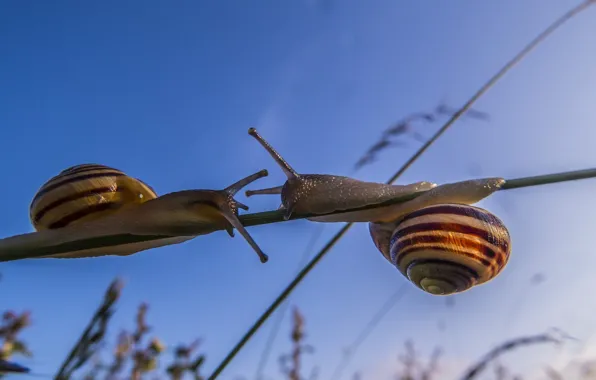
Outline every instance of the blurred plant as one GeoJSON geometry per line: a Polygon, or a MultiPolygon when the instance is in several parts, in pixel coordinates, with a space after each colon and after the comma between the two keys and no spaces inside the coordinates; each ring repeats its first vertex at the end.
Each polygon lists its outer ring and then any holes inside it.
{"type": "Polygon", "coordinates": [[[71,378],[73,373],[87,363],[89,359],[98,354],[102,342],[106,334],[108,323],[114,312],[114,305],[120,296],[123,284],[119,279],[115,279],[108,288],[104,296],[104,300],[92,318],[88,326],[61,366],[55,378],[58,380],[66,380],[71,378]]]}
{"type": "MultiPolygon", "coordinates": [[[[443,104],[439,104],[435,109],[429,112],[419,112],[413,113],[407,116],[383,131],[379,140],[367,150],[365,154],[355,163],[354,170],[356,171],[366,165],[373,163],[376,159],[379,153],[393,146],[407,146],[406,142],[402,140],[391,140],[397,138],[408,137],[425,144],[429,138],[423,136],[415,127],[415,122],[423,122],[427,124],[435,123],[442,116],[453,116],[457,111],[457,109],[453,109],[443,104]]],[[[488,120],[488,114],[476,110],[470,109],[464,114],[470,117],[483,120],[488,120]]]]}
{"type": "Polygon", "coordinates": [[[130,358],[132,362],[130,368],[130,380],[139,380],[145,375],[150,373],[157,368],[158,361],[160,354],[164,351],[165,347],[158,338],[153,338],[143,345],[143,340],[151,330],[146,321],[146,316],[148,309],[148,304],[142,303],[138,308],[135,320],[135,328],[134,332],[130,333],[125,330],[120,332],[116,345],[113,352],[113,356],[111,364],[106,367],[97,356],[95,363],[85,378],[88,380],[96,379],[101,372],[106,372],[106,379],[113,379],[126,370],[126,365],[130,358]]]}
{"type": "MultiPolygon", "coordinates": [[[[156,369],[159,357],[164,350],[164,346],[158,338],[154,338],[149,341],[143,349],[142,341],[151,329],[146,322],[146,315],[148,308],[147,303],[143,303],[139,306],[136,318],[136,328],[133,334],[127,336],[124,331],[122,340],[128,340],[124,347],[129,349],[134,347],[131,353],[133,363],[131,371],[131,380],[140,380],[142,375],[150,372],[156,369]]],[[[119,354],[120,348],[115,351],[119,354]]]]}
{"type": "Polygon", "coordinates": [[[462,380],[471,380],[477,377],[480,373],[486,369],[488,365],[500,356],[505,353],[520,347],[536,344],[552,343],[559,344],[562,342],[562,337],[556,337],[551,333],[546,333],[533,336],[522,337],[511,340],[497,346],[477,362],[462,376],[462,380]]]}
{"type": "Polygon", "coordinates": [[[0,360],[0,377],[4,377],[6,374],[23,373],[29,373],[30,369],[16,363],[1,359],[0,360]]]}
{"type": "Polygon", "coordinates": [[[84,375],[83,380],[93,380],[99,377],[99,375],[104,368],[104,365],[99,356],[100,355],[94,355],[92,361],[93,364],[91,366],[87,373],[84,375]]]}
{"type": "Polygon", "coordinates": [[[561,374],[557,371],[550,367],[546,367],[545,370],[546,376],[547,374],[548,379],[553,380],[563,380],[563,378],[561,374]]]}
{"type": "Polygon", "coordinates": [[[195,380],[203,380],[204,378],[200,373],[201,368],[206,359],[206,356],[202,354],[197,355],[194,359],[190,359],[195,351],[196,351],[202,341],[197,339],[188,345],[180,345],[175,349],[174,362],[167,368],[167,372],[173,380],[181,380],[184,373],[190,373],[195,380]]]}
{"type": "Polygon", "coordinates": [[[405,354],[398,357],[403,367],[400,373],[396,376],[396,380],[431,380],[433,375],[437,372],[439,358],[442,352],[441,348],[437,347],[434,350],[427,365],[425,366],[417,359],[417,355],[412,340],[405,341],[405,347],[406,351],[405,354]]]}
{"type": "MultiPolygon", "coordinates": [[[[147,303],[140,303],[135,319],[135,329],[131,332],[123,330],[118,334],[118,338],[112,353],[111,363],[107,364],[101,359],[99,345],[91,352],[78,348],[78,352],[88,352],[81,356],[86,357],[85,363],[92,357],[91,365],[83,378],[87,380],[94,380],[102,378],[110,380],[122,377],[138,380],[145,378],[149,375],[155,375],[154,372],[157,368],[161,354],[165,352],[166,348],[159,338],[154,337],[144,342],[152,328],[147,324],[147,314],[149,306],[147,303]]],[[[174,349],[174,362],[166,368],[167,375],[174,380],[182,379],[185,373],[190,373],[195,380],[203,380],[200,370],[205,360],[205,355],[199,355],[193,358],[193,354],[200,344],[200,340],[196,340],[188,345],[180,345],[174,349]]],[[[104,318],[100,324],[102,339],[106,331],[108,320],[104,318]]],[[[56,378],[65,379],[70,379],[74,370],[65,373],[56,378]]],[[[106,316],[106,304],[96,313],[106,316]]],[[[115,295],[108,290],[108,294],[115,295]]],[[[84,363],[75,368],[80,368],[84,363]]]]}
{"type": "MultiPolygon", "coordinates": [[[[152,372],[158,368],[158,361],[167,348],[155,337],[143,343],[144,339],[152,329],[146,322],[148,304],[142,303],[138,308],[135,320],[135,328],[133,332],[121,331],[114,349],[111,365],[105,365],[101,360],[99,351],[106,333],[109,320],[114,312],[113,307],[120,294],[122,284],[116,279],[107,290],[103,302],[85,331],[54,379],[71,379],[74,372],[90,361],[91,365],[87,373],[81,378],[87,380],[94,380],[102,378],[109,380],[117,379],[124,373],[128,372],[130,376],[123,376],[132,380],[140,380],[150,375],[155,379],[163,378],[152,372]]],[[[555,330],[551,333],[514,339],[497,346],[470,368],[463,376],[462,380],[473,380],[492,363],[496,380],[521,380],[520,376],[512,376],[508,370],[497,361],[502,354],[522,346],[543,343],[561,343],[562,338],[570,338],[559,331],[555,330]]],[[[29,369],[6,360],[13,354],[32,356],[25,344],[16,337],[21,330],[30,325],[30,313],[4,312],[0,326],[0,336],[4,341],[0,355],[0,372],[29,372],[29,369]]],[[[305,343],[305,318],[296,306],[293,310],[292,326],[290,338],[292,345],[291,353],[279,357],[282,373],[290,380],[318,379],[318,367],[314,367],[308,378],[302,375],[303,353],[314,353],[314,347],[305,343]]],[[[438,346],[433,352],[427,364],[421,363],[412,341],[408,339],[405,343],[405,353],[398,356],[403,368],[396,376],[396,380],[432,380],[438,371],[438,363],[442,350],[438,346]]],[[[185,374],[189,374],[195,380],[204,380],[200,370],[206,359],[204,354],[193,355],[203,341],[196,339],[189,344],[175,346],[173,362],[164,370],[168,377],[174,380],[181,380],[185,374]]],[[[596,379],[595,361],[585,361],[581,367],[581,380],[596,379]]],[[[552,368],[546,367],[546,374],[552,380],[560,380],[564,377],[552,368]]],[[[353,380],[364,379],[359,371],[353,374],[353,380]]]]}
{"type": "Polygon", "coordinates": [[[25,311],[19,314],[13,311],[4,312],[0,326],[0,337],[3,341],[0,350],[0,359],[6,360],[10,359],[12,355],[19,354],[28,357],[32,357],[32,354],[25,343],[17,337],[24,329],[30,325],[30,311],[25,311]]]}
{"type": "MultiPolygon", "coordinates": [[[[315,349],[311,346],[303,343],[305,337],[304,326],[304,318],[296,306],[293,311],[293,315],[291,337],[292,346],[293,346],[291,354],[282,355],[279,359],[282,373],[288,376],[288,380],[300,380],[304,378],[301,375],[301,361],[303,353],[313,353],[315,349]]],[[[315,374],[310,377],[316,376],[316,368],[314,371],[315,374]]]]}
{"type": "Polygon", "coordinates": [[[499,363],[495,361],[494,368],[495,379],[498,380],[521,380],[521,377],[518,375],[511,375],[510,370],[501,363],[499,363]]]}
{"type": "Polygon", "coordinates": [[[589,360],[582,363],[580,372],[582,377],[582,379],[586,380],[591,379],[596,379],[596,360],[589,360]]]}
{"type": "Polygon", "coordinates": [[[7,311],[2,314],[2,319],[0,323],[0,379],[7,373],[24,372],[29,372],[28,368],[19,365],[9,360],[15,355],[19,355],[32,358],[32,354],[25,342],[19,338],[19,334],[27,327],[31,325],[30,315],[30,311],[25,311],[20,314],[13,311],[7,311]]]}
{"type": "Polygon", "coordinates": [[[579,360],[570,360],[564,367],[557,370],[549,366],[545,367],[544,370],[549,380],[577,379],[580,380],[596,380],[596,359],[583,359],[579,360]]]}

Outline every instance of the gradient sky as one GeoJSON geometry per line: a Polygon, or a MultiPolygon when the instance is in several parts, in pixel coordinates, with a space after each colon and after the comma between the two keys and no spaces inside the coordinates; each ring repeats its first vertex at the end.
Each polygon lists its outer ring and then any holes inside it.
{"type": "MultiPolygon", "coordinates": [[[[430,110],[442,101],[458,107],[525,44],[579,0],[423,1],[400,2],[384,0],[222,2],[5,1],[0,6],[0,168],[3,173],[0,232],[5,237],[31,231],[28,206],[39,185],[68,166],[92,161],[116,167],[151,184],[159,194],[190,188],[222,188],[264,167],[271,173],[251,188],[279,185],[286,177],[246,131],[254,125],[299,172],[351,175],[353,162],[379,138],[381,131],[412,111],[430,110]]],[[[53,374],[81,332],[112,279],[119,275],[127,282],[110,330],[111,343],[121,328],[131,328],[138,303],[150,302],[149,322],[166,344],[173,345],[203,337],[208,375],[254,321],[295,275],[308,239],[321,226],[304,220],[249,228],[252,235],[271,258],[264,266],[241,237],[219,232],[184,243],[120,258],[24,261],[1,263],[0,309],[32,310],[34,323],[23,335],[36,357],[23,361],[38,373],[53,374]]],[[[440,344],[444,350],[441,370],[448,379],[502,340],[558,327],[580,340],[562,348],[525,348],[503,359],[517,373],[540,374],[544,365],[562,366],[571,359],[596,353],[594,278],[594,180],[585,181],[501,192],[479,203],[500,217],[511,231],[513,252],[505,271],[490,283],[455,296],[455,307],[447,308],[445,298],[426,294],[412,287],[360,347],[343,378],[361,370],[364,379],[388,379],[400,367],[397,358],[406,339],[413,339],[423,356],[440,344]],[[529,279],[540,271],[547,281],[533,287],[529,279]]],[[[517,177],[596,167],[596,107],[596,9],[589,9],[550,37],[474,106],[492,115],[490,122],[461,119],[399,180],[399,184],[425,180],[442,183],[480,176],[517,177]]],[[[315,364],[320,366],[320,379],[328,379],[347,347],[382,304],[405,280],[374,248],[365,223],[354,227],[295,291],[289,301],[306,315],[307,341],[316,347],[316,354],[305,358],[306,373],[315,364]]],[[[251,341],[219,378],[252,378],[274,318],[251,341]]],[[[412,140],[407,147],[384,151],[377,162],[354,174],[360,179],[384,182],[419,145],[412,140]]],[[[289,351],[290,318],[285,318],[265,373],[279,379],[278,353],[289,351]]],[[[280,199],[272,196],[246,199],[242,193],[237,197],[255,212],[277,208],[280,199]]],[[[317,247],[342,226],[326,225],[317,247]]],[[[419,132],[428,136],[439,126],[425,126],[419,132]]]]}

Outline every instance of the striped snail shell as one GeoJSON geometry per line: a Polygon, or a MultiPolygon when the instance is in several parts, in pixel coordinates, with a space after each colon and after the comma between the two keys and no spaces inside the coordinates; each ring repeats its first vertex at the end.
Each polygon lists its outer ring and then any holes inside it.
{"type": "Polygon", "coordinates": [[[37,191],[30,205],[30,220],[36,231],[60,228],[85,221],[97,219],[111,214],[126,205],[142,203],[158,197],[155,191],[141,180],[129,176],[117,169],[98,164],[81,164],[66,169],[50,179],[37,191]]]}
{"type": "Polygon", "coordinates": [[[396,266],[399,271],[415,285],[426,292],[436,295],[447,295],[462,292],[492,279],[499,274],[508,262],[511,246],[509,233],[503,222],[493,214],[481,208],[463,204],[436,204],[416,210],[391,223],[369,223],[369,229],[374,243],[386,259],[396,266]]]}

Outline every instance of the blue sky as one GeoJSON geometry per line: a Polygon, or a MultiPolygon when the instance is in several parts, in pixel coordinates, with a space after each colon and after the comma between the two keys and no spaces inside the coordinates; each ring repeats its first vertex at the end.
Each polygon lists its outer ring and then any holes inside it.
{"type": "MultiPolygon", "coordinates": [[[[142,2],[39,2],[5,1],[0,5],[0,167],[3,174],[1,236],[33,231],[27,216],[30,200],[43,182],[68,166],[93,161],[118,168],[151,184],[159,194],[190,188],[222,188],[263,167],[271,173],[252,187],[281,185],[284,175],[246,130],[254,125],[298,171],[349,175],[356,159],[377,140],[382,130],[409,112],[431,109],[442,101],[458,107],[526,43],[578,1],[506,0],[491,3],[466,0],[452,2],[334,1],[328,8],[313,0],[289,2],[142,2]]],[[[186,243],[145,252],[129,257],[63,261],[45,260],[1,263],[0,309],[32,310],[34,325],[23,335],[36,356],[27,362],[37,373],[53,373],[85,326],[111,280],[119,275],[127,282],[110,334],[131,326],[139,302],[150,302],[149,321],[166,344],[174,345],[204,336],[208,374],[295,274],[307,241],[319,226],[306,220],[250,228],[251,234],[271,258],[263,266],[243,239],[218,232],[186,243]]],[[[390,378],[405,340],[412,338],[424,355],[440,344],[445,351],[442,369],[446,376],[473,361],[498,342],[522,334],[537,334],[555,325],[581,340],[558,351],[550,347],[530,348],[506,359],[516,372],[533,374],[547,363],[560,366],[575,356],[596,354],[594,309],[596,301],[591,293],[596,256],[593,251],[593,181],[585,181],[498,193],[480,203],[505,221],[512,236],[512,256],[504,272],[492,282],[455,297],[455,308],[446,308],[444,298],[430,296],[412,287],[361,347],[344,374],[360,371],[368,379],[390,378]],[[537,287],[528,284],[533,274],[543,272],[547,280],[537,287]],[[446,331],[436,329],[439,319],[446,324],[446,331]]],[[[596,9],[590,9],[553,35],[474,106],[491,114],[491,122],[461,120],[400,179],[399,184],[425,180],[442,183],[480,175],[510,178],[596,166],[594,90],[596,86],[596,9]]],[[[328,378],[340,359],[342,347],[349,345],[374,313],[405,279],[380,256],[363,224],[355,226],[290,297],[291,305],[298,305],[306,316],[307,340],[316,347],[316,356],[305,359],[305,366],[320,365],[320,378],[328,378]]],[[[219,378],[252,377],[273,321],[268,322],[219,378]]],[[[354,175],[359,179],[385,181],[418,146],[412,141],[408,147],[383,152],[379,161],[354,175]]],[[[289,351],[290,319],[285,319],[265,373],[278,376],[277,353],[289,351]]],[[[239,198],[256,212],[276,208],[280,201],[275,197],[239,198]]],[[[326,225],[317,249],[341,226],[326,225]]],[[[419,131],[430,136],[436,126],[419,131]]]]}

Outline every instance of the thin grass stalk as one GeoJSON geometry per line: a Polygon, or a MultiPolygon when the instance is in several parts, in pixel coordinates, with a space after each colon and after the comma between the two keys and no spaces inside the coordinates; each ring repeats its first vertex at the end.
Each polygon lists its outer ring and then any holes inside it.
{"type": "Polygon", "coordinates": [[[501,344],[492,350],[465,372],[461,379],[464,380],[471,380],[476,378],[488,365],[490,363],[505,353],[520,347],[536,344],[551,343],[558,344],[562,342],[549,334],[541,334],[539,335],[522,337],[511,340],[501,344]]]}
{"type": "Polygon", "coordinates": [[[397,291],[393,293],[389,299],[381,306],[358,335],[357,337],[349,347],[346,353],[338,364],[331,376],[329,380],[335,380],[340,379],[345,369],[354,357],[354,355],[359,347],[393,307],[403,296],[409,287],[410,284],[404,283],[397,291]]]}
{"type": "Polygon", "coordinates": [[[105,293],[102,303],[93,316],[87,327],[60,367],[57,374],[54,378],[58,380],[66,380],[70,379],[74,371],[82,367],[98,350],[100,344],[104,338],[109,321],[114,312],[114,305],[120,296],[123,285],[122,281],[116,280],[112,282],[105,293]]]}
{"type": "MultiPolygon", "coordinates": [[[[467,101],[418,151],[389,179],[388,184],[392,184],[462,115],[489,89],[502,77],[531,51],[561,26],[596,2],[596,0],[586,0],[557,19],[528,44],[511,60],[506,64],[467,101]]],[[[351,227],[353,223],[346,223],[328,243],[305,267],[254,324],[208,378],[208,380],[215,380],[223,370],[273,312],[315,266],[335,244],[351,227]]],[[[527,179],[519,179],[521,188],[527,179]]],[[[245,219],[241,222],[249,221],[245,219]]]]}
{"type": "MultiPolygon", "coordinates": [[[[272,327],[271,331],[261,355],[254,379],[257,380],[262,380],[264,369],[270,355],[272,346],[281,326],[281,323],[289,306],[288,301],[286,298],[286,302],[278,312],[278,317],[275,324],[272,327]]],[[[324,225],[321,225],[311,237],[304,250],[301,260],[297,268],[299,271],[307,262],[309,253],[316,242],[322,233],[324,225]]]]}

